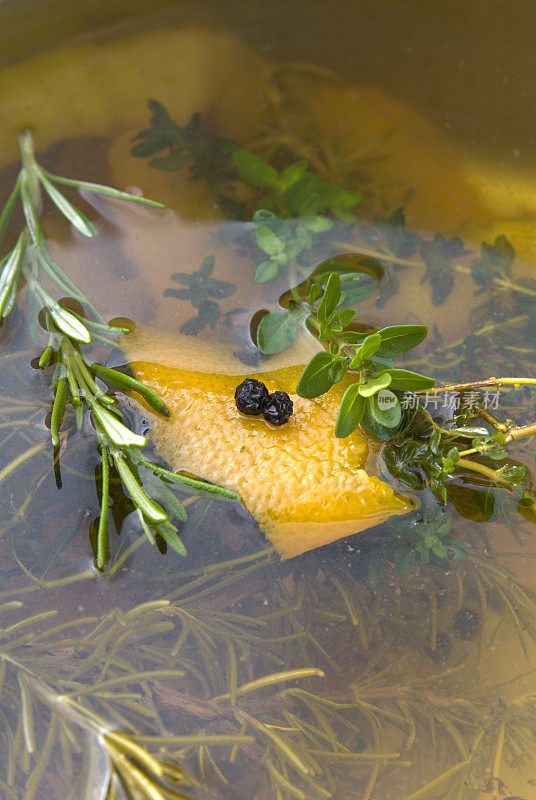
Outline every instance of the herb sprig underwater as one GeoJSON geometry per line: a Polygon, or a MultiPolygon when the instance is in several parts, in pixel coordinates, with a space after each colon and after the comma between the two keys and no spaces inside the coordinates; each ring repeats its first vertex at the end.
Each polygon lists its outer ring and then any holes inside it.
{"type": "Polygon", "coordinates": [[[98,233],[96,227],[57,187],[63,186],[153,207],[161,207],[160,203],[97,184],[61,177],[50,173],[36,162],[31,133],[27,131],[20,136],[22,166],[14,187],[0,216],[0,248],[17,201],[21,203],[25,223],[13,247],[0,261],[0,314],[3,320],[12,312],[19,289],[26,286],[31,311],[29,319],[34,340],[39,341],[41,328],[48,332],[48,341],[39,358],[39,368],[51,367],[53,399],[50,423],[52,444],[57,452],[62,435],[61,429],[69,406],[73,409],[78,430],[82,428],[85,411],[89,411],[102,463],[100,492],[101,506],[97,539],[96,567],[103,569],[107,560],[110,477],[113,469],[120,477],[124,491],[133,503],[141,526],[150,542],[164,548],[168,545],[182,556],[186,552],[174,521],[186,520],[186,510],[171,489],[176,487],[192,491],[203,491],[236,501],[239,497],[232,491],[171,472],[155,463],[142,452],[148,440],[130,429],[125,422],[116,397],[108,389],[137,393],[155,412],[169,417],[168,408],[151,389],[123,372],[94,363],[82,350],[93,340],[117,348],[116,336],[128,334],[129,328],[109,324],[51,256],[40,220],[43,190],[66,219],[84,236],[93,237],[98,233]],[[56,289],[67,294],[86,310],[86,317],[55,299],[45,285],[47,279],[56,289]]]}
{"type": "Polygon", "coordinates": [[[336,229],[336,223],[351,224],[357,221],[354,211],[363,198],[361,193],[330,181],[312,170],[308,158],[299,158],[279,170],[255,153],[228,139],[208,136],[203,129],[201,115],[195,113],[183,128],[175,123],[163,105],[154,99],[147,102],[152,113],[149,127],[135,136],[132,154],[136,157],[149,157],[149,165],[163,170],[177,170],[188,167],[192,178],[204,179],[215,194],[222,209],[234,218],[246,219],[251,222],[250,241],[254,248],[256,265],[255,282],[265,283],[280,277],[283,271],[293,269],[310,250],[336,229]]]}

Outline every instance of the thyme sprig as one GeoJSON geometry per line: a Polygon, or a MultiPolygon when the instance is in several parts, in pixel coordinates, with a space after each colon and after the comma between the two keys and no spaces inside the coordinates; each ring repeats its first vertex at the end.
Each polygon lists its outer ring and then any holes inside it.
{"type": "MultiPolygon", "coordinates": [[[[68,406],[73,409],[77,429],[81,429],[87,411],[96,435],[102,464],[100,493],[101,506],[98,530],[96,566],[103,570],[107,559],[110,474],[112,467],[120,477],[124,491],[134,505],[142,528],[150,542],[164,548],[168,545],[182,556],[186,553],[174,521],[186,520],[186,510],[169,487],[175,486],[207,492],[232,500],[239,499],[235,492],[173,473],[159,466],[141,453],[147,442],[146,437],[133,432],[125,422],[115,395],[109,393],[109,387],[128,393],[135,392],[158,414],[169,416],[169,411],[161,399],[148,387],[122,372],[93,362],[82,351],[93,339],[117,348],[116,336],[130,332],[126,328],[109,324],[51,256],[40,220],[43,191],[67,220],[84,236],[92,237],[97,234],[96,226],[56,188],[60,185],[153,207],[162,207],[160,203],[101,185],[57,176],[44,169],[35,159],[31,133],[27,130],[19,137],[22,166],[12,191],[0,216],[0,249],[17,200],[21,203],[25,224],[12,248],[0,261],[0,315],[4,320],[13,310],[18,291],[23,282],[38,313],[40,326],[48,332],[48,341],[39,358],[39,368],[53,367],[51,374],[53,397],[50,425],[52,444],[57,450],[68,406]],[[42,282],[45,278],[80,304],[89,316],[85,317],[56,300],[42,282]]],[[[37,319],[30,319],[35,339],[39,338],[37,319]]]]}
{"type": "Polygon", "coordinates": [[[298,395],[311,400],[326,393],[349,372],[355,375],[355,381],[347,389],[342,399],[334,434],[341,438],[350,435],[360,423],[375,435],[389,431],[399,425],[402,412],[399,397],[393,391],[414,391],[435,386],[435,379],[408,370],[395,368],[393,359],[409,351],[421,343],[427,335],[427,326],[417,325],[389,326],[368,334],[349,328],[358,313],[354,308],[341,308],[342,294],[341,276],[338,271],[332,271],[323,285],[312,281],[306,298],[293,300],[292,309],[272,312],[261,319],[257,335],[260,348],[264,352],[274,352],[287,346],[294,337],[296,322],[301,322],[328,348],[314,355],[305,367],[297,385],[298,395]]]}

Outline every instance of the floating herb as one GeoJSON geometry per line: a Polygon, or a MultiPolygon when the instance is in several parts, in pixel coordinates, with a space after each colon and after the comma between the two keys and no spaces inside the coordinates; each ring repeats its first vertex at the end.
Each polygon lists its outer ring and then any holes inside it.
{"type": "MultiPolygon", "coordinates": [[[[99,452],[102,460],[100,497],[101,507],[97,546],[97,567],[103,569],[107,555],[107,530],[109,491],[109,466],[114,465],[135,508],[148,539],[154,543],[154,534],[158,534],[180,554],[185,552],[172,519],[185,519],[185,509],[162,481],[189,484],[189,479],[161,469],[158,478],[150,477],[150,463],[138,454],[146,444],[146,438],[135,433],[124,423],[118,403],[97,381],[131,392],[136,392],[159,414],[170,415],[165,405],[148,387],[116,370],[103,367],[88,360],[80,349],[95,339],[115,347],[117,334],[128,334],[128,329],[107,324],[103,317],[51,257],[40,221],[41,193],[43,188],[58,209],[81,234],[90,237],[96,235],[96,227],[58,190],[57,185],[64,185],[154,207],[162,207],[159,203],[96,184],[57,177],[44,169],[35,160],[31,135],[26,131],[20,138],[22,166],[14,188],[0,217],[0,237],[2,237],[16,203],[20,199],[26,224],[14,246],[0,262],[0,307],[3,319],[12,311],[22,280],[40,313],[40,323],[48,332],[48,343],[38,360],[41,369],[54,362],[51,380],[54,394],[51,418],[51,438],[55,448],[59,446],[62,424],[69,405],[74,410],[77,429],[82,427],[84,411],[88,411],[99,442],[99,452]],[[61,291],[66,292],[86,308],[91,317],[86,318],[59,303],[42,284],[41,275],[46,275],[61,291]]],[[[236,500],[236,494],[198,481],[197,487],[236,500]]],[[[35,319],[31,321],[34,338],[39,339],[39,329],[35,319]]],[[[215,282],[225,297],[230,285],[215,282]]]]}
{"type": "MultiPolygon", "coordinates": [[[[272,312],[261,319],[257,334],[258,345],[263,352],[270,353],[283,349],[291,344],[296,334],[296,324],[300,322],[329,348],[314,355],[304,369],[297,386],[298,394],[310,400],[325,393],[349,371],[356,373],[356,382],[349,386],[343,397],[335,431],[337,437],[349,436],[360,423],[373,428],[372,432],[377,435],[379,425],[385,432],[397,427],[401,417],[400,400],[388,387],[400,391],[414,391],[435,386],[435,380],[408,370],[395,368],[392,359],[411,350],[423,341],[427,334],[427,327],[418,325],[390,326],[369,334],[358,332],[349,328],[357,314],[354,308],[340,308],[343,296],[341,277],[338,271],[332,271],[323,285],[312,281],[307,299],[294,298],[291,309],[272,312]]],[[[354,279],[360,284],[359,273],[341,276],[347,283],[354,279]]],[[[373,290],[376,282],[372,279],[368,287],[373,290]]]]}

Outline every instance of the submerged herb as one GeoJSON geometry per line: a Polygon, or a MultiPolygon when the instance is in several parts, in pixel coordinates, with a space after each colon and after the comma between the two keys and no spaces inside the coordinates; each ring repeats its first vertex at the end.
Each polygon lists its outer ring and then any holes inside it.
{"type": "MultiPolygon", "coordinates": [[[[215,260],[213,256],[207,256],[199,268],[192,273],[175,272],[170,276],[172,281],[184,285],[184,289],[170,288],[164,290],[164,297],[171,297],[190,302],[197,312],[196,316],[181,325],[180,331],[190,335],[197,335],[208,325],[213,328],[222,315],[217,301],[230,297],[236,290],[236,286],[231,283],[211,277],[214,267],[215,260]]],[[[237,313],[241,309],[237,309],[230,313],[237,313]]]]}
{"type": "Polygon", "coordinates": [[[389,550],[396,567],[397,573],[404,574],[412,570],[418,561],[427,564],[431,563],[448,570],[450,560],[458,560],[466,558],[468,554],[457,538],[450,535],[452,520],[451,514],[441,514],[428,521],[417,521],[409,525],[400,519],[395,518],[388,524],[393,533],[389,542],[389,550]]]}
{"type": "Polygon", "coordinates": [[[221,205],[233,215],[252,221],[252,237],[257,249],[255,281],[262,283],[275,279],[283,269],[287,269],[305,252],[310,250],[322,235],[332,230],[337,222],[352,223],[357,221],[353,211],[362,201],[361,193],[331,182],[310,169],[308,159],[304,158],[291,162],[280,171],[255,153],[227,139],[206,136],[202,133],[201,116],[195,113],[184,128],[179,128],[161,103],[151,99],[148,106],[152,112],[151,127],[136,135],[132,155],[139,157],[153,156],[149,162],[152,167],[168,170],[180,170],[188,164],[193,177],[205,178],[218,197],[221,205]],[[154,157],[154,153],[168,150],[168,155],[154,157]]]}
{"type": "Polygon", "coordinates": [[[168,171],[175,171],[189,163],[193,177],[208,177],[226,166],[231,153],[239,146],[231,140],[219,137],[209,137],[203,134],[201,127],[201,117],[199,113],[194,114],[182,128],[173,121],[163,104],[151,98],[147,103],[151,114],[150,127],[137,134],[132,140],[137,143],[132,147],[132,156],[143,158],[150,157],[149,166],[168,171]]]}
{"type": "Polygon", "coordinates": [[[427,793],[417,754],[433,740],[437,779],[454,770],[458,786],[480,787],[493,758],[497,780],[505,765],[532,756],[534,745],[534,697],[522,682],[509,681],[508,694],[498,686],[462,691],[456,677],[464,667],[472,673],[475,663],[437,668],[458,638],[477,651],[479,624],[489,604],[503,604],[505,617],[515,620],[520,640],[527,644],[534,638],[534,601],[508,572],[471,549],[469,559],[453,563],[451,572],[390,574],[389,560],[384,560],[385,586],[373,589],[370,580],[356,581],[349,568],[347,552],[303,576],[294,569],[284,580],[271,552],[264,551],[201,567],[181,574],[172,568],[162,589],[168,597],[112,609],[102,616],[54,621],[55,609],[24,617],[21,601],[8,600],[0,606],[2,620],[18,611],[18,619],[0,624],[0,693],[11,713],[5,715],[0,763],[0,787],[23,785],[27,794],[57,777],[83,797],[95,778],[91,768],[96,756],[111,767],[104,786],[114,798],[114,786],[125,788],[134,796],[174,799],[196,792],[197,778],[221,793],[236,780],[235,764],[240,762],[250,796],[327,798],[334,785],[343,792],[348,781],[380,796],[393,774],[408,781],[406,792],[427,793]],[[247,603],[247,615],[237,607],[237,596],[247,603]],[[509,746],[496,757],[502,742],[509,746]]]}

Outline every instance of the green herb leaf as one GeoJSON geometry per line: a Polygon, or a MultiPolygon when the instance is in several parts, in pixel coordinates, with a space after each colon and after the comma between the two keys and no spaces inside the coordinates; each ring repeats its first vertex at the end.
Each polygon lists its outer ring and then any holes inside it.
{"type": "Polygon", "coordinates": [[[6,317],[12,309],[14,303],[20,270],[24,258],[26,247],[26,236],[22,233],[19,237],[15,246],[9,255],[5,260],[0,275],[0,313],[1,317],[6,317]]]}
{"type": "Polygon", "coordinates": [[[187,514],[185,508],[168,486],[161,478],[155,475],[153,471],[143,465],[143,463],[137,462],[138,473],[144,489],[148,495],[161,504],[170,514],[178,520],[183,522],[187,520],[187,514]]]}
{"type": "Polygon", "coordinates": [[[334,311],[339,302],[341,294],[341,287],[339,275],[336,273],[332,273],[329,277],[317,311],[317,317],[320,322],[326,322],[334,311]]]}
{"type": "Polygon", "coordinates": [[[363,272],[361,273],[357,272],[355,273],[346,273],[340,275],[342,293],[341,296],[340,304],[351,306],[356,305],[371,296],[377,289],[379,285],[379,281],[370,274],[363,272]]]}
{"type": "Polygon", "coordinates": [[[395,394],[387,389],[385,389],[369,398],[367,408],[372,418],[381,425],[387,428],[396,428],[400,422],[402,414],[401,406],[399,401],[395,394]]]}
{"type": "Polygon", "coordinates": [[[355,355],[350,364],[350,368],[357,369],[369,358],[377,352],[382,342],[381,336],[379,332],[369,335],[365,338],[355,354],[355,355]]]}
{"type": "Polygon", "coordinates": [[[376,438],[384,442],[393,438],[394,434],[394,429],[385,426],[376,421],[370,414],[369,404],[370,400],[365,400],[365,408],[363,416],[361,420],[361,426],[376,438]]]}
{"type": "Polygon", "coordinates": [[[426,390],[436,385],[436,380],[409,370],[395,368],[386,370],[385,373],[391,375],[391,389],[414,391],[426,390]]]}
{"type": "Polygon", "coordinates": [[[61,425],[66,407],[67,399],[68,382],[66,377],[60,377],[55,386],[55,392],[51,415],[50,427],[52,443],[56,447],[59,443],[59,429],[61,425]]]}
{"type": "Polygon", "coordinates": [[[308,165],[308,159],[304,158],[293,163],[284,169],[279,176],[279,185],[283,190],[295,182],[307,171],[308,165]]]}
{"type": "Polygon", "coordinates": [[[279,271],[279,266],[276,262],[269,260],[264,260],[258,266],[255,275],[255,282],[260,283],[266,283],[276,277],[279,271]]]}
{"type": "Polygon", "coordinates": [[[105,185],[73,179],[65,178],[51,173],[41,167],[41,171],[51,182],[95,193],[115,199],[123,200],[153,207],[164,208],[164,204],[160,202],[109,187],[105,185]]]}
{"type": "Polygon", "coordinates": [[[263,188],[272,188],[277,182],[278,178],[278,174],[276,170],[262,159],[250,151],[243,149],[237,149],[232,155],[232,159],[242,180],[251,185],[263,188]]]}
{"type": "Polygon", "coordinates": [[[156,156],[150,159],[148,163],[150,167],[170,172],[179,170],[189,161],[189,155],[183,148],[172,151],[169,155],[161,156],[156,156]]]}
{"type": "Polygon", "coordinates": [[[145,437],[135,434],[121,422],[117,418],[117,417],[106,409],[93,400],[90,404],[93,415],[103,431],[116,446],[121,448],[130,447],[144,447],[147,443],[145,437]]]}
{"type": "Polygon", "coordinates": [[[419,245],[420,241],[420,237],[416,234],[405,230],[405,216],[402,208],[398,208],[387,218],[376,217],[375,222],[379,230],[383,235],[390,250],[396,257],[408,258],[413,254],[419,245]]]}
{"type": "Polygon", "coordinates": [[[92,237],[97,234],[97,230],[94,224],[88,220],[86,216],[71,204],[55,187],[48,179],[41,169],[39,175],[40,180],[47,193],[58,209],[71,223],[78,231],[87,237],[92,237]]]}
{"type": "Polygon", "coordinates": [[[134,391],[140,394],[152,409],[166,417],[170,417],[170,411],[157,394],[147,386],[134,378],[116,370],[112,369],[93,363],[90,368],[94,375],[95,375],[107,384],[112,385],[126,392],[134,391]]]}
{"type": "Polygon", "coordinates": [[[316,303],[317,300],[321,297],[323,289],[321,285],[317,283],[312,283],[309,290],[308,302],[312,305],[316,303]]]}
{"type": "Polygon", "coordinates": [[[180,129],[171,118],[164,105],[157,100],[151,99],[147,102],[152,115],[149,128],[142,131],[134,137],[134,141],[138,142],[132,149],[132,155],[136,157],[147,157],[166,148],[171,148],[178,144],[181,140],[180,129]]]}
{"type": "Polygon", "coordinates": [[[15,205],[20,193],[21,176],[19,175],[2,211],[0,214],[0,248],[1,248],[7,226],[12,214],[15,205]]]}
{"type": "Polygon", "coordinates": [[[221,499],[236,502],[240,500],[239,496],[235,491],[201,480],[195,479],[179,473],[174,473],[146,459],[137,451],[133,451],[132,456],[140,463],[155,474],[160,476],[173,483],[179,484],[197,492],[201,491],[218,496],[221,499]]]}
{"type": "Polygon", "coordinates": [[[426,337],[429,329],[423,325],[399,325],[397,326],[390,326],[383,328],[379,331],[381,338],[381,345],[376,354],[381,357],[387,357],[391,358],[399,356],[412,349],[422,342],[426,337]]]}
{"type": "Polygon", "coordinates": [[[326,393],[337,382],[342,379],[345,369],[345,365],[341,358],[324,351],[321,351],[313,356],[304,369],[297,385],[297,392],[300,396],[308,399],[312,399],[326,393]]]}
{"type": "Polygon", "coordinates": [[[265,315],[260,321],[257,331],[257,343],[260,350],[266,354],[273,354],[281,351],[287,348],[294,342],[297,332],[295,315],[290,312],[282,310],[278,310],[265,315]]]}
{"type": "Polygon", "coordinates": [[[48,310],[56,326],[64,333],[71,338],[84,344],[88,344],[91,340],[91,336],[87,328],[72,314],[67,310],[55,303],[48,305],[48,310]]]}
{"type": "Polygon", "coordinates": [[[356,383],[348,387],[342,399],[335,427],[335,435],[339,438],[344,438],[351,434],[359,424],[362,418],[365,407],[365,400],[359,392],[360,386],[356,383]]]}
{"type": "Polygon", "coordinates": [[[329,320],[329,324],[332,331],[337,332],[341,332],[352,323],[358,313],[355,309],[347,308],[343,308],[334,311],[329,320]]]}
{"type": "Polygon", "coordinates": [[[48,366],[51,362],[54,356],[54,349],[51,344],[50,344],[45,347],[39,359],[38,365],[39,369],[43,369],[48,366]]]}
{"type": "Polygon", "coordinates": [[[267,254],[272,256],[273,255],[279,254],[283,251],[284,245],[283,241],[275,234],[271,228],[266,225],[261,224],[256,226],[255,229],[256,242],[260,249],[267,254]]]}
{"type": "Polygon", "coordinates": [[[42,236],[41,228],[34,202],[33,201],[29,186],[29,179],[27,175],[23,174],[20,185],[20,196],[27,227],[31,239],[34,245],[37,245],[41,242],[42,236]]]}
{"type": "Polygon", "coordinates": [[[391,384],[391,378],[390,373],[384,372],[364,383],[359,385],[359,394],[364,397],[371,397],[379,391],[387,387],[391,384]]]}
{"type": "Polygon", "coordinates": [[[135,505],[151,523],[161,523],[167,521],[167,515],[162,507],[149,498],[140,485],[131,470],[128,466],[124,457],[118,453],[114,453],[113,456],[115,465],[128,493],[135,505]]]}
{"type": "Polygon", "coordinates": [[[333,220],[327,217],[319,215],[315,215],[317,216],[305,217],[300,221],[308,230],[314,233],[321,233],[331,229],[334,225],[333,220]]]}
{"type": "Polygon", "coordinates": [[[345,344],[360,345],[363,341],[369,334],[362,332],[350,330],[342,332],[337,337],[339,341],[345,344]]]}
{"type": "Polygon", "coordinates": [[[169,546],[178,554],[183,557],[187,555],[187,552],[185,547],[178,535],[177,529],[169,523],[165,523],[156,527],[157,532],[158,532],[169,546]]]}

